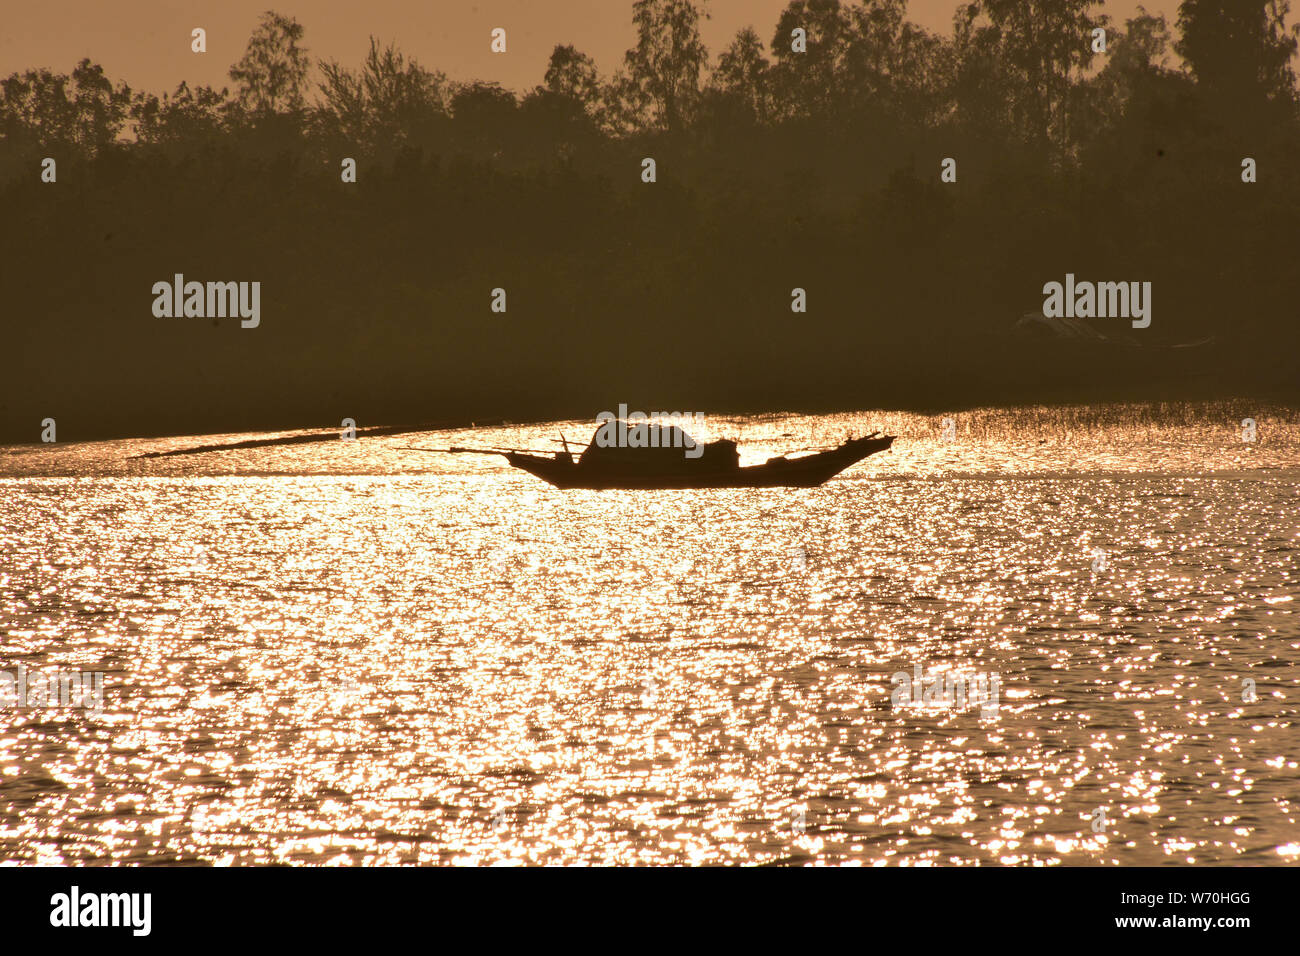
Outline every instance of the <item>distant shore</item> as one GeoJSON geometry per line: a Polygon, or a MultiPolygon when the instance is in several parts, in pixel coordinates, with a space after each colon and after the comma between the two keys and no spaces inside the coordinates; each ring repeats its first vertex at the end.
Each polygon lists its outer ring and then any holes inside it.
{"type": "MultiPolygon", "coordinates": [[[[791,390],[774,393],[772,403],[716,400],[699,406],[687,406],[680,402],[643,401],[634,406],[650,410],[699,412],[707,416],[740,417],[774,415],[831,414],[885,409],[927,415],[970,412],[979,409],[1026,410],[1042,407],[1073,410],[1079,419],[1105,421],[1116,408],[1152,421],[1220,417],[1218,410],[1248,416],[1270,410],[1275,414],[1300,414],[1300,387],[1289,389],[1278,383],[1256,382],[1256,388],[1205,387],[1203,382],[1130,383],[1126,388],[1097,389],[1086,382],[1065,383],[1033,393],[1023,386],[968,392],[965,402],[946,392],[947,401],[910,395],[902,388],[880,388],[858,401],[837,401],[828,395],[813,401],[779,400],[791,390]]],[[[528,425],[560,421],[595,421],[597,413],[618,404],[593,402],[540,405],[506,415],[498,405],[485,412],[422,417],[378,407],[372,415],[345,415],[334,421],[297,415],[236,417],[202,414],[182,421],[173,415],[146,427],[96,409],[84,418],[65,414],[56,420],[58,442],[74,442],[143,439],[234,437],[299,432],[338,432],[344,416],[354,419],[359,434],[443,431],[506,425],[528,425]]],[[[30,423],[6,420],[0,434],[0,446],[40,445],[41,419],[33,417],[30,423]]]]}

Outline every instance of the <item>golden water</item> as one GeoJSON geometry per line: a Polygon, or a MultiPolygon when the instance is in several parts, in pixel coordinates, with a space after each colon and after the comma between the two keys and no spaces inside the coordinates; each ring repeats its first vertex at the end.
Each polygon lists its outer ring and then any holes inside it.
{"type": "Polygon", "coordinates": [[[676,492],[559,492],[493,458],[420,456],[399,446],[506,444],[548,448],[558,431],[585,440],[589,423],[510,427],[129,461],[129,456],[212,438],[0,448],[0,669],[104,671],[105,710],[0,708],[0,862],[572,863],[1294,863],[1300,855],[1300,616],[1300,428],[1285,410],[1257,414],[1259,442],[1242,442],[1239,407],[1197,409],[985,412],[955,417],[956,441],[943,441],[940,420],[896,413],[710,421],[710,437],[737,437],[748,462],[885,426],[900,441],[821,488],[676,492]],[[915,667],[999,676],[997,712],[893,706],[891,674],[915,667]]]}

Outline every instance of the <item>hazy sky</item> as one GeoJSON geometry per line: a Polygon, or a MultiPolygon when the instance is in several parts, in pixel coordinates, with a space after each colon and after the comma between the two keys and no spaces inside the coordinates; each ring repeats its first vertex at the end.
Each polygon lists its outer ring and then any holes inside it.
{"type": "MultiPolygon", "coordinates": [[[[550,52],[557,43],[570,43],[594,57],[603,77],[620,65],[623,52],[632,42],[631,0],[264,0],[44,0],[34,3],[4,0],[0,20],[0,76],[38,66],[69,72],[83,55],[103,65],[110,78],[126,80],[133,88],[170,92],[180,81],[229,86],[227,70],[239,59],[261,13],[269,8],[296,18],[305,28],[304,44],[313,58],[333,58],[353,67],[364,58],[370,33],[393,42],[428,68],[441,69],[454,79],[495,80],[518,91],[540,84],[550,52]],[[508,53],[491,54],[489,31],[497,26],[507,29],[508,53]],[[192,54],[190,33],[195,26],[207,29],[207,54],[192,54]]],[[[703,35],[714,59],[738,29],[752,24],[765,42],[770,42],[777,18],[788,0],[709,0],[703,35]]],[[[910,0],[909,18],[927,28],[948,33],[958,0],[910,0]]],[[[1135,12],[1139,0],[1111,0],[1104,8],[1119,23],[1135,12]]],[[[1178,0],[1151,0],[1144,5],[1151,12],[1175,18],[1178,0]]]]}

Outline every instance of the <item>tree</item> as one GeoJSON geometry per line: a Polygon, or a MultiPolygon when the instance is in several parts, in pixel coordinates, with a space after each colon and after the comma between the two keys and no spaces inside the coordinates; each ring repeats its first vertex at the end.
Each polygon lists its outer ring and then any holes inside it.
{"type": "Polygon", "coordinates": [[[372,35],[367,58],[359,71],[348,70],[335,61],[321,62],[320,68],[323,79],[319,86],[323,99],[323,110],[331,115],[339,130],[350,139],[382,144],[415,138],[429,125],[448,116],[450,91],[445,74],[424,69],[414,60],[408,60],[391,44],[382,48],[372,35]]]}
{"type": "Polygon", "coordinates": [[[82,59],[71,75],[72,100],[76,129],[75,136],[77,143],[96,153],[115,140],[122,129],[129,111],[131,91],[124,83],[113,86],[100,65],[91,63],[88,59],[82,59]]]}
{"type": "Polygon", "coordinates": [[[601,95],[602,91],[594,61],[571,45],[557,45],[552,52],[543,82],[527,95],[520,104],[520,130],[525,142],[532,146],[548,143],[566,160],[572,155],[574,137],[583,138],[595,129],[602,110],[601,95]]]}
{"type": "Polygon", "coordinates": [[[870,0],[870,2],[850,8],[845,35],[845,47],[842,71],[846,85],[856,97],[886,96],[891,92],[893,77],[894,55],[903,30],[905,7],[905,0],[870,0]]]}
{"type": "Polygon", "coordinates": [[[905,0],[868,0],[849,9],[836,88],[849,104],[860,110],[887,110],[897,117],[920,123],[934,122],[945,112],[952,85],[952,47],[945,40],[907,21],[905,0]]]}
{"type": "Polygon", "coordinates": [[[1070,136],[1068,106],[1074,80],[1091,65],[1094,55],[1091,40],[1092,31],[1109,25],[1107,16],[1092,13],[1101,0],[975,0],[959,10],[958,17],[966,21],[960,41],[984,56],[993,51],[1009,68],[1002,78],[1012,80],[1005,92],[1011,96],[1010,104],[1014,122],[1027,137],[1052,140],[1063,154],[1068,148],[1070,136]]]}
{"type": "Polygon", "coordinates": [[[7,138],[23,135],[50,145],[58,144],[76,147],[87,155],[94,155],[115,141],[122,131],[129,113],[132,97],[130,89],[123,82],[114,86],[99,65],[83,57],[71,75],[56,74],[47,69],[30,70],[23,74],[14,73],[0,83],[0,132],[7,138]]]}
{"type": "Polygon", "coordinates": [[[699,35],[699,20],[706,15],[693,0],[634,0],[633,19],[638,38],[636,46],[625,54],[626,77],[631,86],[622,92],[631,93],[632,103],[646,124],[677,132],[687,124],[700,97],[700,75],[707,62],[707,51],[699,35]]]}
{"type": "Polygon", "coordinates": [[[838,0],[792,0],[780,15],[771,47],[778,63],[772,70],[774,91],[778,112],[784,117],[818,115],[829,112],[839,86],[850,21],[838,0]],[[793,48],[793,33],[797,28],[805,31],[806,51],[797,53],[793,48]]]}
{"type": "Polygon", "coordinates": [[[306,50],[299,45],[305,29],[295,20],[268,10],[262,17],[250,40],[243,57],[228,73],[236,84],[239,104],[246,109],[257,114],[297,111],[302,108],[309,64],[306,50]]]}
{"type": "Polygon", "coordinates": [[[607,83],[602,84],[595,117],[599,127],[608,135],[616,137],[625,136],[642,128],[646,124],[645,114],[646,106],[640,86],[623,70],[617,70],[607,83]]]}
{"type": "Polygon", "coordinates": [[[1171,39],[1166,17],[1150,14],[1139,5],[1137,15],[1127,20],[1123,31],[1109,30],[1105,67],[1089,80],[1075,88],[1076,97],[1071,106],[1074,133],[1077,139],[1094,147],[1091,165],[1095,168],[1121,168],[1129,160],[1133,142],[1146,140],[1132,135],[1136,127],[1146,135],[1167,135],[1170,127],[1181,126],[1192,132],[1193,120],[1181,113],[1184,94],[1191,81],[1184,75],[1169,69],[1167,62],[1171,39]]]}
{"type": "Polygon", "coordinates": [[[1286,28],[1289,0],[1182,0],[1177,21],[1182,37],[1175,46],[1202,89],[1226,102],[1236,102],[1243,106],[1263,100],[1290,100],[1294,97],[1296,79],[1289,62],[1296,51],[1300,27],[1286,28]]]}
{"type": "Polygon", "coordinates": [[[551,94],[572,100],[586,112],[594,109],[600,90],[595,63],[589,56],[580,52],[572,45],[557,45],[552,52],[544,78],[544,88],[551,94]]]}
{"type": "Polygon", "coordinates": [[[953,90],[958,120],[968,127],[997,134],[1009,133],[1015,126],[1013,100],[1018,94],[1020,81],[1002,54],[1000,32],[984,21],[979,0],[960,5],[954,16],[954,32],[953,47],[955,62],[953,90]]]}
{"type": "Polygon", "coordinates": [[[136,125],[136,134],[139,142],[153,144],[170,143],[189,147],[209,144],[225,130],[224,118],[230,103],[226,88],[217,91],[205,85],[192,89],[183,81],[172,95],[164,93],[161,100],[152,94],[137,95],[131,107],[131,115],[136,125]]]}
{"type": "Polygon", "coordinates": [[[893,106],[900,116],[911,118],[920,123],[933,125],[947,118],[952,110],[955,69],[955,55],[953,45],[950,41],[910,23],[903,23],[896,39],[891,45],[890,62],[893,106]]]}
{"type": "Polygon", "coordinates": [[[750,26],[739,31],[729,47],[723,52],[712,78],[713,86],[724,94],[743,104],[749,116],[761,122],[767,119],[769,108],[769,94],[768,85],[770,65],[763,53],[763,46],[755,30],[750,26]]]}
{"type": "Polygon", "coordinates": [[[459,142],[473,152],[499,159],[506,144],[517,135],[516,113],[518,106],[514,93],[501,87],[498,83],[477,81],[458,85],[451,101],[453,124],[459,142]]]}

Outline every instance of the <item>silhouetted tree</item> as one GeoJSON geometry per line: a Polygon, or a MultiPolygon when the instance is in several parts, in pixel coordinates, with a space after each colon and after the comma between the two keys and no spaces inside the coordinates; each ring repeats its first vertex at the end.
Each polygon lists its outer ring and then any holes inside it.
{"type": "Polygon", "coordinates": [[[838,0],[793,0],[780,14],[771,47],[777,62],[772,70],[772,85],[777,115],[784,118],[826,115],[830,112],[837,93],[849,24],[848,17],[838,0]],[[806,52],[794,52],[792,34],[796,28],[805,30],[806,52]]]}
{"type": "Polygon", "coordinates": [[[451,88],[444,73],[424,69],[415,60],[408,60],[391,44],[381,48],[372,35],[366,59],[359,71],[352,71],[332,60],[319,63],[323,81],[318,85],[323,98],[322,109],[329,117],[331,126],[347,139],[374,147],[425,139],[433,126],[449,116],[451,88]]]}
{"type": "Polygon", "coordinates": [[[905,0],[871,0],[849,8],[841,75],[844,88],[852,91],[852,95],[859,100],[885,98],[891,93],[895,48],[900,39],[905,21],[905,0]]]}
{"type": "Polygon", "coordinates": [[[991,27],[982,17],[982,9],[979,0],[958,6],[953,20],[955,72],[953,87],[953,98],[956,104],[958,121],[968,129],[984,131],[993,136],[1024,135],[1016,126],[1013,104],[1020,95],[1021,81],[1003,54],[1001,32],[991,27]]]}
{"type": "Polygon", "coordinates": [[[1187,112],[1189,84],[1184,74],[1169,67],[1168,54],[1172,44],[1167,18],[1150,14],[1140,5],[1137,15],[1127,20],[1123,30],[1110,29],[1105,66],[1093,77],[1075,88],[1071,107],[1075,137],[1093,148],[1089,164],[1094,170],[1112,172],[1118,176],[1131,175],[1130,165],[1136,160],[1149,161],[1152,152],[1145,140],[1155,136],[1167,141],[1174,127],[1190,127],[1194,122],[1187,112]]]}
{"type": "Polygon", "coordinates": [[[1177,21],[1182,36],[1174,48],[1183,57],[1202,90],[1225,103],[1235,103],[1239,109],[1264,100],[1291,100],[1295,95],[1296,78],[1290,64],[1297,47],[1300,25],[1288,29],[1286,23],[1289,7],[1287,0],[1182,0],[1177,21]]]}
{"type": "Polygon", "coordinates": [[[472,153],[495,159],[501,159],[501,150],[515,135],[514,121],[518,106],[515,95],[495,82],[475,82],[458,85],[451,100],[451,109],[454,121],[453,126],[457,142],[472,153]]]}
{"type": "Polygon", "coordinates": [[[750,118],[763,122],[767,120],[769,112],[769,75],[770,65],[764,54],[763,46],[755,30],[750,26],[739,31],[729,47],[721,54],[718,65],[712,76],[712,83],[717,90],[741,104],[750,118]]]}
{"type": "Polygon", "coordinates": [[[24,132],[48,146],[70,146],[91,157],[116,140],[123,129],[130,110],[132,95],[125,83],[111,84],[100,65],[83,58],[70,76],[45,69],[12,74],[0,84],[0,130],[5,136],[17,138],[24,132]]]}
{"type": "Polygon", "coordinates": [[[293,112],[302,108],[309,64],[306,50],[299,45],[305,30],[296,20],[268,10],[262,17],[249,42],[243,57],[228,73],[237,86],[237,94],[241,107],[253,113],[293,112]]]}
{"type": "Polygon", "coordinates": [[[948,118],[954,109],[953,90],[955,82],[955,50],[951,42],[909,22],[903,22],[892,45],[890,63],[890,75],[895,113],[916,123],[934,125],[948,118]]]}
{"type": "Polygon", "coordinates": [[[131,117],[135,123],[137,139],[142,143],[157,145],[165,144],[191,149],[201,148],[212,145],[226,130],[225,119],[231,105],[227,89],[217,91],[205,85],[192,89],[183,81],[173,94],[163,94],[161,100],[152,94],[138,94],[131,105],[131,117]]]}
{"type": "Polygon", "coordinates": [[[637,44],[625,54],[626,76],[615,86],[614,93],[639,115],[645,126],[677,132],[687,124],[700,97],[700,76],[707,62],[707,51],[699,35],[699,20],[706,15],[701,6],[691,0],[636,0],[633,4],[633,21],[637,31],[637,44]]]}
{"type": "Polygon", "coordinates": [[[1010,96],[1014,123],[1027,138],[1042,138],[1055,143],[1062,154],[1068,149],[1070,136],[1068,109],[1070,90],[1075,78],[1090,66],[1094,57],[1091,39],[1092,30],[1109,25],[1107,17],[1093,12],[1101,0],[977,0],[960,9],[958,16],[964,20],[962,42],[985,59],[992,48],[1010,71],[1001,75],[999,84],[1010,96]]]}
{"type": "Polygon", "coordinates": [[[544,78],[544,88],[552,94],[570,99],[586,111],[594,110],[600,90],[595,62],[588,56],[580,52],[573,45],[557,45],[552,52],[544,78]]]}
{"type": "Polygon", "coordinates": [[[542,83],[526,96],[520,104],[521,137],[536,155],[552,153],[562,157],[566,164],[572,156],[575,138],[585,140],[595,131],[597,119],[601,112],[601,87],[594,61],[571,45],[557,45],[553,51],[542,83]]]}
{"type": "Polygon", "coordinates": [[[1167,59],[1171,38],[1166,17],[1148,14],[1144,7],[1139,7],[1137,16],[1127,20],[1123,31],[1111,30],[1105,66],[1087,87],[1095,93],[1094,106],[1111,116],[1118,116],[1142,87],[1169,74],[1167,59]]]}
{"type": "Polygon", "coordinates": [[[907,21],[905,0],[868,0],[849,9],[836,86],[840,97],[859,111],[888,112],[896,119],[922,124],[936,121],[946,112],[952,84],[952,47],[946,41],[907,21]]]}

